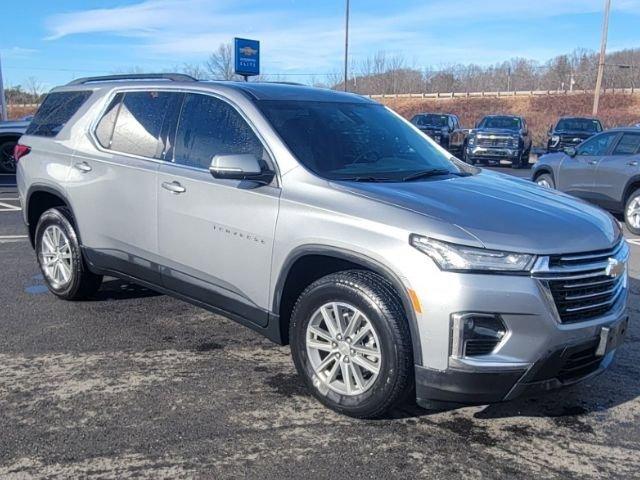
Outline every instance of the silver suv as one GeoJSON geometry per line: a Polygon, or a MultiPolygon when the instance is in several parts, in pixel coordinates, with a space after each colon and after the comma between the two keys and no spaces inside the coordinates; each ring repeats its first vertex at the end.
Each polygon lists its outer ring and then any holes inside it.
{"type": "Polygon", "coordinates": [[[313,395],[330,408],[355,417],[378,417],[412,394],[426,408],[511,400],[526,391],[540,391],[573,383],[599,373],[609,365],[627,330],[627,248],[616,221],[606,212],[535,184],[473,167],[454,158],[407,121],[385,107],[360,96],[292,85],[259,83],[199,82],[184,76],[167,74],[80,79],[50,92],[16,150],[19,190],[30,238],[51,293],[70,301],[94,294],[105,274],[130,280],[225,315],[279,343],[290,343],[295,367],[313,395]]]}

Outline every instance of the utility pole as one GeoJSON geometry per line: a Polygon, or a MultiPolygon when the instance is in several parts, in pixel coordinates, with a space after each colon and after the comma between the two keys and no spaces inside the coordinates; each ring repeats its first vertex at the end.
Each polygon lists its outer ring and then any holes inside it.
{"type": "Polygon", "coordinates": [[[0,120],[5,121],[7,120],[7,110],[6,101],[3,82],[3,78],[1,60],[0,58],[0,120]]]}
{"type": "Polygon", "coordinates": [[[609,13],[610,12],[611,0],[605,0],[604,11],[604,15],[601,38],[601,46],[598,69],[594,97],[593,109],[592,113],[595,117],[598,112],[599,101],[606,56],[606,47],[608,31],[609,13]]]}
{"type": "Polygon", "coordinates": [[[344,85],[344,91],[347,91],[348,69],[348,55],[349,33],[349,19],[350,1],[346,0],[345,23],[345,38],[344,61],[344,77],[343,81],[344,85]]]}

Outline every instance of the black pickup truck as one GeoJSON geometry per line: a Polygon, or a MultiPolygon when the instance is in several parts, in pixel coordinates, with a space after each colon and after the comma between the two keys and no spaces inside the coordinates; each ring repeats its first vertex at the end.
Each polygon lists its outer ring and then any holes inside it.
{"type": "Polygon", "coordinates": [[[457,116],[453,114],[443,113],[418,113],[410,121],[424,133],[433,139],[445,149],[451,150],[451,140],[452,134],[460,128],[460,122],[457,116]]]}
{"type": "Polygon", "coordinates": [[[510,161],[513,168],[523,168],[528,166],[532,142],[525,119],[519,116],[507,115],[487,115],[477,124],[476,128],[471,130],[462,139],[456,139],[456,143],[460,142],[462,146],[462,160],[472,164],[478,163],[483,164],[505,160],[510,161]]]}
{"type": "Polygon", "coordinates": [[[579,117],[561,117],[554,126],[550,127],[548,132],[547,149],[548,153],[562,151],[567,147],[574,147],[581,143],[586,139],[604,130],[601,123],[597,118],[579,117]]]}

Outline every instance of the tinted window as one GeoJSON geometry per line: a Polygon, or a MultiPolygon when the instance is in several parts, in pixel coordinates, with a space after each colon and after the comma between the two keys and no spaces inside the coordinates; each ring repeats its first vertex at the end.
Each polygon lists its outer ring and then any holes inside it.
{"type": "Polygon", "coordinates": [[[638,152],[640,145],[640,133],[624,133],[615,148],[613,152],[614,155],[632,155],[638,152]]]}
{"type": "Polygon", "coordinates": [[[399,180],[416,173],[434,169],[454,173],[460,173],[459,169],[423,135],[411,128],[402,120],[381,105],[368,103],[352,103],[297,101],[259,101],[258,105],[278,133],[298,160],[309,169],[322,177],[332,179],[371,181],[399,180]]]}
{"type": "Polygon", "coordinates": [[[96,127],[95,134],[100,144],[105,148],[111,148],[111,141],[115,125],[116,118],[120,104],[125,94],[119,93],[114,98],[96,127]]]}
{"type": "Polygon", "coordinates": [[[556,127],[556,130],[561,131],[571,131],[593,133],[601,132],[602,128],[599,121],[594,119],[576,118],[568,118],[564,119],[560,119],[556,127]]]}
{"type": "Polygon", "coordinates": [[[128,92],[124,94],[124,98],[118,114],[111,142],[111,149],[120,152],[152,158],[160,158],[163,148],[160,139],[160,135],[165,115],[169,108],[171,100],[176,94],[168,92],[144,91],[146,92],[128,92]]]}
{"type": "Polygon", "coordinates": [[[422,114],[415,117],[413,123],[419,126],[424,126],[443,127],[447,126],[448,117],[446,115],[430,114],[422,114]]]}
{"type": "Polygon", "coordinates": [[[521,128],[521,123],[520,119],[516,117],[504,116],[496,116],[492,117],[485,117],[481,122],[477,128],[501,129],[518,130],[521,128]]]}
{"type": "Polygon", "coordinates": [[[55,92],[47,95],[27,129],[26,134],[49,137],[53,137],[57,135],[68,121],[78,110],[91,95],[91,91],[75,91],[71,92],[55,92]]]}
{"type": "Polygon", "coordinates": [[[194,167],[208,169],[214,156],[221,154],[253,154],[261,160],[264,156],[264,150],[261,143],[249,126],[237,111],[227,103],[212,96],[193,94],[187,94],[185,98],[177,128],[175,144],[175,162],[194,167]]]}
{"type": "Polygon", "coordinates": [[[597,156],[606,154],[617,134],[618,133],[612,132],[611,133],[601,134],[586,141],[578,147],[577,152],[580,155],[586,155],[597,156]]]}

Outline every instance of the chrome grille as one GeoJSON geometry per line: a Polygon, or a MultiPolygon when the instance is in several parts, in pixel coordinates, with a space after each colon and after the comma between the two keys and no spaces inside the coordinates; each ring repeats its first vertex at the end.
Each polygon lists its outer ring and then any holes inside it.
{"type": "Polygon", "coordinates": [[[511,137],[497,137],[493,138],[487,137],[477,137],[477,145],[483,147],[489,147],[508,148],[513,146],[511,137]]]}
{"type": "Polygon", "coordinates": [[[623,273],[617,276],[612,276],[608,270],[610,261],[614,260],[626,263],[628,256],[628,247],[623,239],[612,249],[585,253],[553,256],[541,258],[533,271],[533,276],[543,283],[553,298],[559,319],[563,323],[573,323],[587,320],[607,314],[614,306],[623,292],[626,285],[626,267],[623,273]]]}

